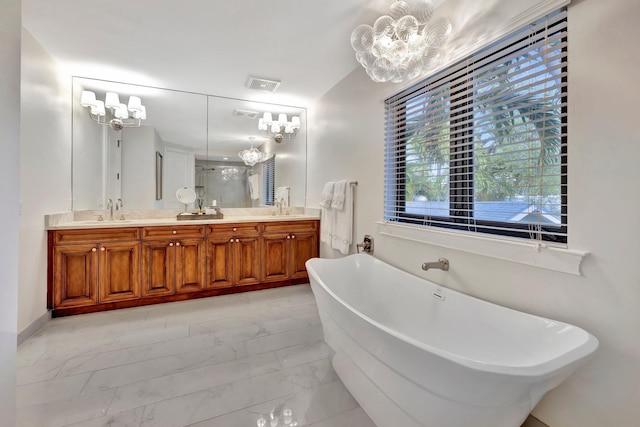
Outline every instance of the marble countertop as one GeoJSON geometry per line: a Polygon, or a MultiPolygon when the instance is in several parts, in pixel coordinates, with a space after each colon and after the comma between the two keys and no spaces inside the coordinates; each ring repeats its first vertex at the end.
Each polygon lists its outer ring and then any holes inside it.
{"type": "MultiPolygon", "coordinates": [[[[247,209],[235,212],[231,210],[223,211],[224,219],[202,219],[178,220],[177,216],[165,217],[141,217],[139,212],[124,212],[125,220],[115,220],[98,220],[94,212],[79,214],[75,212],[47,215],[45,219],[47,230],[52,230],[102,228],[113,228],[155,226],[171,226],[194,225],[216,224],[250,222],[267,222],[313,220],[320,220],[319,210],[313,209],[303,209],[299,208],[288,214],[276,215],[262,209],[252,212],[247,209]]],[[[121,213],[114,214],[115,218],[121,213]]]]}

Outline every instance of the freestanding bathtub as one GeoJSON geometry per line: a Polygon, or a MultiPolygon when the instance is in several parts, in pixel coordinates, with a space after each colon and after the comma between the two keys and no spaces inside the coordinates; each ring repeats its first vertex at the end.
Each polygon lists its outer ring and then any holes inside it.
{"type": "Polygon", "coordinates": [[[439,427],[519,427],[546,392],[560,384],[598,347],[598,339],[576,326],[509,309],[445,288],[402,271],[367,254],[357,254],[338,259],[310,259],[306,264],[324,330],[325,339],[335,352],[332,363],[341,380],[378,427],[418,426],[439,427]]]}

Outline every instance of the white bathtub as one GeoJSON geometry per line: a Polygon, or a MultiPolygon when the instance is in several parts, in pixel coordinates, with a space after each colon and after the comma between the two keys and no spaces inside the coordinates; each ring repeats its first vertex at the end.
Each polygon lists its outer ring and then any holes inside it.
{"type": "Polygon", "coordinates": [[[345,385],[379,427],[417,426],[440,427],[519,427],[546,392],[560,384],[598,347],[598,340],[586,331],[572,325],[519,312],[462,294],[401,271],[369,255],[358,254],[338,259],[312,259],[306,262],[312,288],[318,305],[326,341],[334,349],[333,366],[345,385]]]}

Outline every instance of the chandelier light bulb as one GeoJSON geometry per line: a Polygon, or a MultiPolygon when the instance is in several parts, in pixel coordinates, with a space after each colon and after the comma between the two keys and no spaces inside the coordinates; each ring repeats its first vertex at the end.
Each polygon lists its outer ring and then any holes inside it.
{"type": "Polygon", "coordinates": [[[357,61],[363,66],[371,79],[377,82],[389,82],[400,83],[414,79],[424,73],[434,69],[439,65],[440,49],[450,37],[452,30],[451,22],[443,17],[432,19],[434,8],[431,0],[400,0],[392,4],[387,15],[380,16],[372,25],[362,24],[355,28],[351,35],[351,44],[355,52],[357,61]]]}

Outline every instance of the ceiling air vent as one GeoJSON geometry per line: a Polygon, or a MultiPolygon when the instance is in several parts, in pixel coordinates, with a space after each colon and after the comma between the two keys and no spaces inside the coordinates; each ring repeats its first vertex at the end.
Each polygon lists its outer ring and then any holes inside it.
{"type": "Polygon", "coordinates": [[[272,80],[255,77],[250,76],[246,86],[251,89],[273,92],[278,88],[281,82],[276,80],[272,80]]]}
{"type": "Polygon", "coordinates": [[[234,117],[235,116],[246,117],[244,118],[254,119],[258,117],[259,113],[259,112],[247,110],[237,109],[236,108],[233,112],[234,117]]]}

